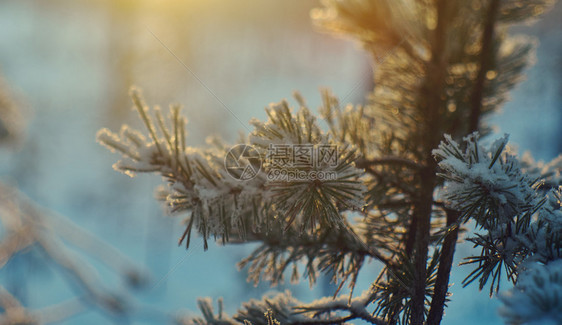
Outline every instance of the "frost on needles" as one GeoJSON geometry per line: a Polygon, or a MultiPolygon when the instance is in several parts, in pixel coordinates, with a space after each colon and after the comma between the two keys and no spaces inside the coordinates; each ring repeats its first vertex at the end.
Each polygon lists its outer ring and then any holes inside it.
{"type": "Polygon", "coordinates": [[[433,153],[438,160],[446,182],[440,194],[446,206],[461,212],[460,224],[473,220],[483,231],[468,239],[481,249],[481,254],[467,258],[465,264],[475,264],[475,269],[464,281],[465,285],[478,279],[481,290],[491,277],[490,295],[499,288],[503,268],[507,274],[508,279],[515,283],[515,287],[501,297],[505,305],[501,312],[511,324],[540,324],[549,320],[554,324],[562,320],[562,285],[562,219],[560,169],[561,155],[543,168],[532,168],[529,172],[516,157],[506,151],[507,135],[495,141],[488,147],[481,146],[478,141],[478,133],[465,137],[463,147],[448,136],[433,153]]]}
{"type": "MultiPolygon", "coordinates": [[[[242,182],[227,174],[224,167],[224,160],[228,147],[220,142],[215,142],[215,147],[205,150],[188,147],[185,142],[186,119],[179,114],[179,107],[172,105],[168,119],[164,118],[158,106],[151,113],[137,90],[132,90],[133,102],[147,130],[147,136],[124,125],[118,135],[106,129],[99,130],[97,139],[111,150],[121,153],[123,158],[115,164],[114,168],[130,176],[143,172],[159,173],[168,185],[158,189],[157,196],[174,213],[189,212],[186,229],[179,241],[189,246],[192,230],[196,230],[206,243],[212,237],[225,243],[247,241],[262,241],[262,245],[240,263],[240,267],[249,266],[249,280],[258,283],[261,277],[274,283],[282,281],[286,269],[292,269],[291,280],[296,281],[300,278],[297,262],[309,259],[305,274],[313,284],[319,271],[332,273],[334,281],[350,279],[353,287],[364,258],[382,256],[363,242],[350,226],[345,213],[362,210],[365,187],[360,179],[363,173],[355,167],[356,151],[348,144],[338,146],[337,164],[329,166],[321,163],[312,167],[318,171],[334,171],[338,178],[323,180],[267,181],[267,170],[273,167],[263,160],[257,175],[250,180],[242,182]]],[[[268,122],[252,121],[255,129],[249,136],[248,144],[256,148],[264,158],[270,143],[295,144],[317,146],[336,144],[331,135],[323,132],[299,95],[295,96],[302,107],[294,114],[285,100],[267,108],[268,122]]]]}
{"type": "MultiPolygon", "coordinates": [[[[361,172],[354,166],[355,150],[347,146],[338,146],[337,164],[329,166],[324,163],[309,167],[298,167],[299,171],[313,169],[324,172],[334,171],[338,178],[323,180],[267,181],[267,171],[273,167],[263,161],[255,178],[242,182],[228,175],[224,167],[224,159],[229,148],[221,142],[215,142],[215,148],[199,149],[186,146],[185,131],[186,119],[179,114],[179,107],[172,105],[169,117],[165,119],[157,106],[153,111],[153,116],[142,100],[138,91],[133,90],[132,95],[135,106],[148,131],[148,137],[124,125],[119,135],[103,128],[98,134],[98,140],[110,149],[121,153],[124,158],[115,164],[114,168],[130,176],[140,172],[153,172],[161,174],[167,180],[167,186],[159,189],[157,195],[173,213],[188,211],[192,214],[187,222],[186,231],[179,241],[189,244],[192,229],[196,229],[202,236],[205,244],[210,237],[219,238],[224,242],[255,240],[282,235],[277,240],[293,235],[297,236],[309,229],[314,237],[317,222],[332,232],[342,232],[346,222],[340,213],[362,209],[364,186],[359,179],[361,172]]],[[[256,130],[250,134],[248,144],[257,149],[261,157],[266,157],[269,144],[276,143],[318,146],[336,144],[329,135],[322,132],[307,107],[302,106],[298,112],[292,113],[287,101],[269,106],[267,111],[269,119],[265,122],[251,121],[256,130]]]]}
{"type": "MultiPolygon", "coordinates": [[[[260,241],[264,244],[240,263],[240,267],[249,267],[249,280],[258,283],[260,278],[275,283],[282,281],[286,270],[292,270],[291,280],[299,281],[297,262],[308,259],[307,275],[313,285],[318,271],[331,270],[335,281],[351,279],[353,285],[366,256],[386,262],[391,276],[385,285],[376,285],[369,295],[368,303],[398,297],[404,284],[410,285],[414,279],[408,268],[408,256],[402,256],[400,263],[387,262],[387,256],[371,248],[358,236],[344,216],[344,211],[360,210],[365,189],[359,172],[354,163],[354,152],[346,146],[335,169],[341,177],[326,184],[308,181],[289,183],[269,183],[265,174],[269,166],[265,162],[257,176],[244,184],[226,174],[222,165],[227,146],[216,141],[216,148],[202,151],[185,145],[186,119],[179,114],[179,107],[172,106],[168,119],[164,119],[160,110],[155,108],[153,117],[137,91],[132,91],[133,101],[148,131],[149,137],[124,125],[119,135],[104,129],[98,133],[98,140],[109,148],[122,154],[124,158],[113,166],[131,177],[140,172],[156,172],[163,176],[168,185],[157,193],[172,212],[190,211],[186,231],[180,239],[189,245],[192,229],[196,230],[206,242],[209,237],[219,238],[223,242],[260,241]],[[307,207],[307,202],[316,203],[320,199],[323,205],[307,207]]],[[[476,264],[476,268],[465,281],[465,285],[478,279],[482,290],[491,276],[490,294],[494,288],[498,291],[502,267],[517,286],[501,298],[507,303],[502,312],[509,319],[516,319],[509,313],[516,311],[506,297],[520,297],[541,294],[541,289],[554,291],[545,295],[558,294],[556,290],[544,285],[529,290],[529,281],[518,282],[518,272],[545,275],[545,281],[557,281],[547,272],[554,272],[562,252],[562,213],[560,207],[560,157],[541,167],[533,162],[522,162],[507,151],[508,135],[500,138],[487,147],[480,145],[478,132],[464,138],[462,146],[449,136],[433,152],[445,182],[438,195],[445,207],[460,212],[460,219],[446,231],[473,220],[483,231],[468,239],[483,250],[481,255],[469,257],[465,264],[476,264]]],[[[331,136],[322,132],[305,105],[294,115],[286,102],[272,105],[268,110],[268,122],[252,121],[256,129],[249,135],[249,142],[266,156],[268,143],[287,141],[300,144],[332,143],[331,136]]],[[[318,301],[319,308],[297,302],[289,296],[279,296],[272,301],[292,301],[289,307],[296,313],[288,317],[286,309],[277,313],[295,321],[314,310],[319,315],[330,313],[337,300],[318,301]]],[[[439,250],[429,265],[428,289],[432,290],[436,275],[439,250]]],[[[200,300],[200,306],[210,324],[214,317],[208,300],[200,300]]],[[[386,317],[398,311],[381,303],[375,312],[386,317]]],[[[273,305],[266,297],[264,311],[271,310],[273,305]]],[[[240,311],[242,315],[259,323],[259,318],[240,311]]],[[[341,302],[339,307],[349,310],[354,305],[341,302]]],[[[326,101],[324,110],[331,106],[326,101]]],[[[242,320],[241,315],[232,319],[242,320]]],[[[200,318],[196,323],[205,324],[200,318]]]]}
{"type": "Polygon", "coordinates": [[[237,265],[248,270],[248,280],[254,283],[266,280],[274,285],[288,278],[294,282],[306,277],[312,285],[323,274],[338,285],[334,296],[303,304],[285,293],[245,303],[234,317],[214,311],[211,299],[199,300],[203,318],[181,318],[182,324],[277,324],[338,324],[359,319],[378,325],[440,324],[449,298],[449,277],[453,266],[455,247],[472,225],[477,228],[466,235],[477,249],[463,262],[474,268],[463,284],[478,282],[481,290],[489,284],[491,293],[497,292],[504,273],[516,285],[501,298],[505,305],[502,314],[508,324],[531,324],[529,310],[539,319],[560,319],[558,273],[562,241],[560,195],[562,156],[544,165],[524,156],[523,160],[508,151],[507,135],[485,147],[479,139],[490,134],[490,128],[482,121],[506,102],[510,90],[524,78],[523,70],[531,64],[536,42],[527,37],[513,37],[508,34],[508,26],[537,18],[554,3],[549,0],[469,0],[328,0],[311,15],[317,26],[327,32],[354,37],[372,57],[374,86],[363,105],[342,105],[329,91],[323,91],[319,114],[325,123],[320,123],[300,95],[296,94],[296,109],[285,100],[267,107],[267,121],[252,120],[253,132],[239,140],[240,148],[214,139],[206,148],[190,148],[186,142],[186,120],[175,105],[166,115],[158,108],[148,109],[137,90],[132,92],[133,101],[147,130],[143,133],[124,126],[119,134],[103,129],[97,134],[100,142],[123,156],[113,167],[131,176],[148,172],[161,175],[166,182],[156,194],[172,213],[186,215],[185,231],[178,241],[188,246],[195,233],[206,243],[212,239],[225,243],[258,242],[258,247],[237,265]],[[336,164],[321,163],[313,166],[281,166],[270,160],[272,147],[299,146],[315,151],[326,145],[338,147],[336,164]],[[372,259],[382,263],[382,271],[359,297],[353,290],[362,267],[372,259]],[[233,175],[226,170],[224,158],[229,155],[239,158],[242,164],[255,167],[249,178],[241,182],[243,172],[233,175]],[[272,180],[269,172],[277,170],[284,173],[330,173],[335,178],[272,180]],[[240,156],[241,151],[250,146],[261,159],[240,156]],[[351,292],[341,292],[346,283],[351,292]],[[528,309],[517,308],[524,303],[528,309]]]}

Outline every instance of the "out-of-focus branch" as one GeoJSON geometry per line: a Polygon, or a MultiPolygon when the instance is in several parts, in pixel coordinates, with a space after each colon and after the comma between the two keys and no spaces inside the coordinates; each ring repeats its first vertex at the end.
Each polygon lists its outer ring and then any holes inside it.
{"type": "Polygon", "coordinates": [[[84,311],[85,309],[83,302],[76,298],[71,299],[58,304],[39,309],[35,309],[33,310],[24,308],[18,300],[10,293],[4,287],[0,286],[0,306],[4,311],[4,313],[0,314],[0,325],[36,324],[47,324],[59,322],[84,311]]]}
{"type": "MultiPolygon", "coordinates": [[[[72,282],[71,287],[77,290],[77,296],[81,298],[72,305],[88,303],[96,305],[111,314],[123,314],[129,312],[127,299],[118,296],[102,286],[91,265],[80,258],[76,253],[69,249],[62,239],[92,255],[127,279],[129,283],[138,284],[142,278],[141,273],[132,263],[121,257],[121,254],[91,234],[61,218],[57,218],[54,214],[37,205],[16,189],[0,183],[0,217],[4,230],[3,238],[0,239],[0,268],[15,254],[28,247],[33,246],[41,250],[47,258],[63,271],[66,279],[72,282]]],[[[42,317],[51,314],[45,311],[31,314],[22,307],[17,309],[16,300],[5,290],[0,292],[5,312],[0,317],[0,324],[13,324],[16,319],[39,319],[29,323],[46,322],[42,317]],[[9,313],[6,306],[10,307],[9,313]]],[[[73,308],[69,315],[79,312],[86,308],[73,308]]],[[[62,305],[52,310],[63,310],[68,309],[62,305]]],[[[52,314],[63,315],[60,311],[52,314]]]]}
{"type": "Polygon", "coordinates": [[[34,242],[31,238],[23,236],[21,233],[25,234],[25,230],[20,233],[12,233],[7,235],[0,240],[0,268],[4,266],[9,259],[16,253],[30,246],[34,242]]]}
{"type": "Polygon", "coordinates": [[[56,214],[51,211],[46,211],[40,207],[35,207],[41,210],[44,218],[54,227],[54,231],[63,239],[69,242],[74,246],[79,248],[106,265],[110,266],[120,274],[124,275],[128,284],[136,287],[141,285],[147,280],[144,272],[128,257],[110,245],[106,243],[87,230],[78,226],[67,220],[62,216],[56,214]]]}
{"type": "Polygon", "coordinates": [[[25,324],[33,324],[37,323],[37,319],[36,319],[21,305],[19,301],[8,292],[4,287],[0,286],[0,306],[4,310],[4,314],[0,314],[0,325],[25,324]]]}

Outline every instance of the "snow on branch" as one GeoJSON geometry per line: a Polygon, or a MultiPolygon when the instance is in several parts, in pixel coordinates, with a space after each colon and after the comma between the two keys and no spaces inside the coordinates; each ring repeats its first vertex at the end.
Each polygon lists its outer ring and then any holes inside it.
{"type": "Polygon", "coordinates": [[[291,293],[287,291],[281,293],[265,295],[262,299],[258,300],[253,299],[248,302],[242,304],[242,308],[232,317],[222,312],[223,306],[222,299],[218,299],[218,313],[214,312],[211,298],[202,298],[197,301],[203,317],[179,317],[178,323],[184,325],[232,325],[236,324],[255,325],[312,325],[345,324],[349,321],[356,319],[361,319],[376,325],[387,325],[385,321],[372,315],[366,308],[372,301],[372,292],[367,290],[361,295],[352,299],[347,295],[331,298],[323,298],[308,304],[304,304],[292,297],[291,293]],[[341,315],[343,313],[348,315],[341,315]]]}
{"type": "Polygon", "coordinates": [[[537,263],[530,263],[525,265],[525,269],[520,275],[517,283],[515,287],[501,294],[500,298],[504,305],[500,310],[501,315],[505,318],[507,324],[522,324],[531,325],[562,324],[562,260],[558,260],[547,264],[537,263]]]}
{"type": "Polygon", "coordinates": [[[478,134],[474,133],[464,139],[465,145],[465,150],[449,136],[445,136],[446,140],[440,144],[438,149],[432,151],[442,172],[440,175],[447,180],[446,184],[441,194],[447,207],[462,212],[461,218],[465,221],[469,218],[474,218],[480,226],[489,229],[512,220],[514,216],[526,212],[538,204],[535,188],[537,184],[535,180],[523,173],[516,157],[504,151],[508,141],[507,135],[497,140],[487,149],[478,143],[478,134]]]}
{"type": "Polygon", "coordinates": [[[320,270],[327,271],[333,258],[341,258],[342,268],[333,277],[346,279],[358,276],[349,269],[359,270],[365,256],[384,259],[383,255],[366,246],[355,234],[345,217],[345,211],[360,210],[363,206],[363,193],[365,189],[361,179],[363,172],[355,167],[356,153],[349,145],[337,143],[321,130],[300,95],[295,95],[301,107],[294,114],[286,101],[271,105],[267,110],[268,119],[264,122],[253,120],[254,130],[249,136],[249,143],[235,146],[231,149],[217,141],[214,148],[206,150],[188,147],[185,140],[186,119],[180,115],[179,106],[172,106],[166,120],[158,107],[150,112],[137,90],[132,90],[133,102],[148,132],[147,136],[124,125],[118,135],[106,129],[99,131],[97,138],[105,146],[122,154],[122,159],[115,164],[114,168],[130,176],[140,173],[154,172],[160,174],[168,185],[160,187],[157,196],[174,212],[189,213],[185,231],[178,242],[189,246],[193,229],[202,236],[206,247],[209,238],[218,238],[225,242],[263,241],[262,252],[250,258],[246,263],[257,263],[263,259],[281,260],[276,267],[266,270],[251,268],[250,275],[256,282],[263,272],[274,283],[280,280],[285,269],[290,264],[301,260],[316,250],[324,252],[318,256],[331,257],[320,270]],[[227,169],[228,159],[235,159],[237,164],[250,166],[251,172],[227,169]],[[298,153],[309,153],[313,161],[297,160],[298,153]],[[325,243],[315,242],[318,237],[333,236],[333,240],[325,243]],[[281,178],[288,175],[305,175],[305,178],[281,178]],[[249,150],[254,156],[244,156],[249,150]],[[309,244],[299,248],[305,241],[309,244]]]}
{"type": "MultiPolygon", "coordinates": [[[[186,146],[185,137],[186,118],[180,116],[179,107],[172,106],[168,120],[164,119],[160,110],[156,108],[152,117],[138,91],[133,90],[132,95],[135,106],[148,131],[149,137],[145,137],[139,132],[124,125],[119,135],[103,128],[98,134],[98,140],[110,149],[121,153],[123,158],[113,166],[131,177],[140,172],[155,172],[161,174],[169,185],[159,191],[159,197],[166,202],[172,212],[188,211],[192,214],[180,243],[185,239],[188,245],[192,229],[196,228],[206,242],[212,236],[222,238],[223,242],[245,240],[249,230],[256,233],[287,230],[294,222],[304,229],[314,230],[318,221],[325,227],[344,227],[340,211],[359,209],[363,206],[362,195],[364,188],[359,178],[363,173],[354,166],[355,152],[347,146],[339,146],[320,130],[308,108],[302,107],[296,114],[292,113],[286,100],[267,108],[268,122],[252,121],[255,129],[249,136],[251,147],[258,152],[261,158],[257,161],[250,161],[237,152],[227,152],[227,147],[218,147],[211,150],[201,150],[186,146]],[[323,148],[333,147],[334,151],[318,160],[316,164],[296,167],[272,164],[271,149],[275,145],[297,145],[302,148],[320,153],[323,148]],[[240,164],[251,162],[255,168],[255,172],[250,179],[242,181],[227,173],[224,160],[226,155],[233,155],[242,160],[240,164]],[[327,178],[284,180],[271,179],[273,169],[279,169],[284,175],[291,172],[309,175],[322,173],[332,176],[327,178]]],[[[285,153],[284,159],[289,159],[289,153],[285,153]]]]}
{"type": "Polygon", "coordinates": [[[448,207],[461,213],[459,224],[473,219],[485,232],[476,234],[468,240],[481,249],[480,255],[469,256],[463,264],[473,264],[477,266],[462,283],[466,285],[478,279],[480,290],[491,280],[490,293],[498,291],[503,269],[511,282],[516,282],[521,266],[530,261],[545,263],[562,258],[562,213],[560,203],[560,190],[556,183],[560,172],[558,158],[541,169],[531,165],[529,161],[521,163],[517,157],[506,151],[507,135],[497,140],[489,147],[483,147],[478,142],[478,134],[474,133],[464,139],[465,145],[464,149],[448,136],[433,153],[438,161],[446,182],[440,193],[448,207]]]}

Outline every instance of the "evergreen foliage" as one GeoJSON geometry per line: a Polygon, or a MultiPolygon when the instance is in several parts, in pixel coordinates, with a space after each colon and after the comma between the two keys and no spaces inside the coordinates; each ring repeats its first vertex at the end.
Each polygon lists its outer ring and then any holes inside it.
{"type": "Polygon", "coordinates": [[[213,311],[211,299],[199,300],[203,318],[181,319],[180,323],[211,324],[251,323],[256,324],[339,324],[358,318],[374,324],[440,324],[448,297],[449,277],[459,233],[473,223],[477,229],[467,238],[480,250],[464,262],[475,267],[464,283],[478,282],[481,290],[491,281],[490,294],[499,289],[503,269],[516,287],[501,299],[507,303],[503,313],[509,324],[531,324],[534,317],[560,321],[560,310],[555,299],[560,299],[559,263],[562,241],[560,196],[562,156],[543,166],[510,153],[506,136],[485,147],[479,138],[491,132],[481,120],[506,102],[508,91],[522,80],[524,68],[531,62],[535,42],[529,38],[508,36],[508,26],[540,16],[553,2],[548,0],[420,0],[329,0],[311,15],[322,30],[355,37],[373,57],[375,86],[365,105],[348,105],[341,109],[338,99],[328,91],[322,91],[323,103],[319,110],[329,129],[324,132],[300,95],[294,95],[299,108],[293,111],[286,100],[267,107],[267,122],[251,121],[254,129],[235,149],[216,139],[207,149],[186,146],[186,120],[175,105],[166,119],[158,107],[151,112],[135,89],[131,95],[149,136],[124,126],[119,134],[103,129],[98,134],[98,141],[124,156],[113,167],[131,176],[145,171],[160,174],[167,184],[156,194],[173,213],[188,214],[186,229],[179,241],[189,247],[193,230],[206,242],[212,238],[226,243],[257,242],[261,245],[238,265],[249,270],[249,281],[279,283],[289,270],[292,282],[301,279],[297,265],[304,264],[311,286],[322,272],[339,285],[334,296],[303,305],[286,293],[247,303],[233,318],[213,311]],[[337,148],[336,163],[325,160],[311,166],[281,165],[272,158],[290,159],[288,152],[272,157],[272,149],[292,147],[318,152],[323,148],[337,148]],[[363,264],[373,258],[384,265],[372,287],[356,298],[352,293],[363,264]],[[272,172],[285,175],[316,172],[331,173],[336,178],[287,180],[271,179],[272,172]],[[233,175],[225,168],[224,159],[230,155],[248,169],[240,170],[233,175]],[[352,288],[349,296],[339,293],[345,282],[352,288]],[[246,150],[250,146],[256,154],[248,156],[246,150]],[[533,306],[522,312],[520,304],[533,306]]]}

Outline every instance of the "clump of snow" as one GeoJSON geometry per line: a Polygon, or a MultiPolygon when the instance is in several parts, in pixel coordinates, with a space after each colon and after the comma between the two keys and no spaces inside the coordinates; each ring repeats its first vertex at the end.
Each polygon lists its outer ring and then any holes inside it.
{"type": "Polygon", "coordinates": [[[441,174],[447,181],[440,194],[448,207],[462,212],[466,218],[474,217],[481,226],[488,227],[499,222],[504,224],[536,203],[536,192],[533,187],[535,181],[523,173],[516,157],[504,151],[508,140],[508,134],[497,140],[488,148],[481,146],[478,142],[478,135],[474,133],[464,139],[466,148],[463,150],[460,145],[447,135],[445,141],[440,144],[439,148],[433,151],[433,155],[439,160],[438,164],[443,173],[441,174]]]}

